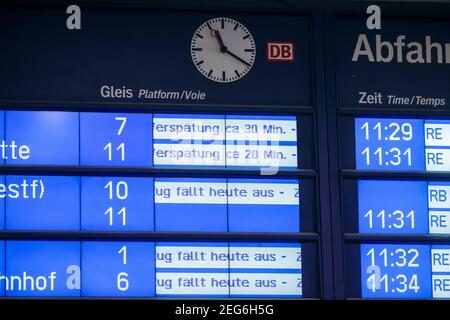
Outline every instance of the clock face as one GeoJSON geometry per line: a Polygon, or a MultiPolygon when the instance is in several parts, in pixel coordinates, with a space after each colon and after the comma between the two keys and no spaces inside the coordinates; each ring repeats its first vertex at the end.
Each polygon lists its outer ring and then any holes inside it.
{"type": "Polygon", "coordinates": [[[229,18],[222,17],[212,19],[201,25],[194,33],[191,44],[191,55],[194,63],[198,70],[205,76],[213,81],[226,83],[235,81],[241,78],[249,72],[255,60],[256,52],[256,48],[254,40],[247,28],[237,21],[229,18]]]}

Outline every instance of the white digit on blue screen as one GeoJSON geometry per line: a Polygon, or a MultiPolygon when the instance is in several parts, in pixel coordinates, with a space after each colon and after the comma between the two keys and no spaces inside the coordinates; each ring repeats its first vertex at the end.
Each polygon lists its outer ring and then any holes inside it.
{"type": "MultiPolygon", "coordinates": [[[[408,141],[412,140],[413,134],[412,125],[409,123],[405,123],[401,124],[394,122],[392,122],[384,128],[394,129],[393,132],[386,137],[386,140],[395,141],[403,140],[408,141]],[[396,135],[401,131],[402,136],[400,137],[396,135]]],[[[383,133],[381,122],[376,122],[372,129],[372,130],[376,131],[378,140],[383,140],[382,131],[383,133]]],[[[366,121],[361,127],[360,129],[364,130],[365,140],[370,140],[370,133],[369,122],[366,121]]]]}
{"type": "Polygon", "coordinates": [[[115,184],[115,189],[112,181],[110,181],[106,184],[105,189],[109,189],[109,198],[111,201],[114,197],[114,188],[116,197],[120,200],[125,200],[128,196],[128,185],[126,181],[120,181],[115,184]]]}
{"type": "MultiPolygon", "coordinates": [[[[117,287],[120,291],[124,291],[128,290],[129,286],[128,274],[125,272],[119,272],[117,276],[117,287]]],[[[118,251],[118,253],[123,255],[122,260],[123,265],[126,265],[127,263],[127,248],[128,247],[124,246],[118,251]]]]}
{"type": "Polygon", "coordinates": [[[115,117],[115,118],[116,121],[120,121],[121,123],[119,127],[119,129],[117,133],[118,136],[119,134],[119,137],[122,133],[124,128],[127,121],[127,118],[125,117],[115,117]]]}
{"type": "MultiPolygon", "coordinates": [[[[103,149],[104,151],[105,149],[108,153],[108,161],[112,161],[113,155],[112,156],[113,151],[113,147],[111,142],[108,142],[103,149]]],[[[120,145],[114,150],[119,151],[120,151],[120,159],[121,161],[125,161],[125,143],[121,142],[123,143],[118,144],[120,145]]]]}
{"type": "MultiPolygon", "coordinates": [[[[122,226],[126,226],[126,207],[122,207],[117,213],[117,215],[122,216],[122,226]]],[[[109,215],[109,225],[112,226],[113,224],[114,219],[113,216],[113,207],[109,207],[105,212],[105,215],[109,215]]]]}

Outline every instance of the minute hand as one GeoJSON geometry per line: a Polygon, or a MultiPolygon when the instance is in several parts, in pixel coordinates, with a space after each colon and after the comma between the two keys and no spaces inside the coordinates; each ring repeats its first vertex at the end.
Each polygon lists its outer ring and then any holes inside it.
{"type": "Polygon", "coordinates": [[[228,50],[225,52],[229,54],[233,57],[240,61],[246,65],[250,67],[251,65],[251,64],[241,58],[228,50]]]}

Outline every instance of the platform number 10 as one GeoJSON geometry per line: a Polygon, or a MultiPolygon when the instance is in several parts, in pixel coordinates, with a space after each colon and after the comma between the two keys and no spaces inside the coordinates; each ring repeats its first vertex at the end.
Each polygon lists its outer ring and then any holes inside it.
{"type": "MultiPolygon", "coordinates": [[[[117,152],[119,154],[120,160],[121,161],[125,161],[125,143],[121,143],[113,146],[113,142],[108,142],[103,149],[103,150],[107,151],[108,157],[108,161],[112,161],[113,159],[113,153],[117,152]]],[[[122,117],[116,116],[114,120],[119,122],[119,127],[117,133],[118,136],[121,136],[125,127],[127,121],[127,117],[122,117]]]]}
{"type": "MultiPolygon", "coordinates": [[[[108,197],[110,201],[116,199],[120,201],[126,200],[128,197],[128,185],[126,181],[118,181],[117,183],[113,183],[113,181],[109,181],[105,186],[108,191],[108,197]]],[[[124,205],[116,214],[121,217],[122,226],[126,226],[126,208],[124,205]]],[[[112,226],[114,221],[113,212],[113,207],[111,206],[105,211],[105,215],[109,216],[109,225],[112,226]]]]}
{"type": "MultiPolygon", "coordinates": [[[[117,286],[118,290],[123,291],[127,291],[129,287],[128,273],[124,272],[120,272],[117,276],[117,286]]],[[[119,255],[122,255],[122,261],[123,265],[127,265],[127,247],[123,246],[118,252],[119,255]]]]}

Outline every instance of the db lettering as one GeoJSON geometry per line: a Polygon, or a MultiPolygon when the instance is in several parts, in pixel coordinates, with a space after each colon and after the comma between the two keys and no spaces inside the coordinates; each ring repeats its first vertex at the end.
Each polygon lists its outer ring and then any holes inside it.
{"type": "Polygon", "coordinates": [[[267,57],[268,61],[279,61],[290,62],[294,61],[294,45],[293,43],[281,42],[269,42],[267,45],[267,57]]]}

